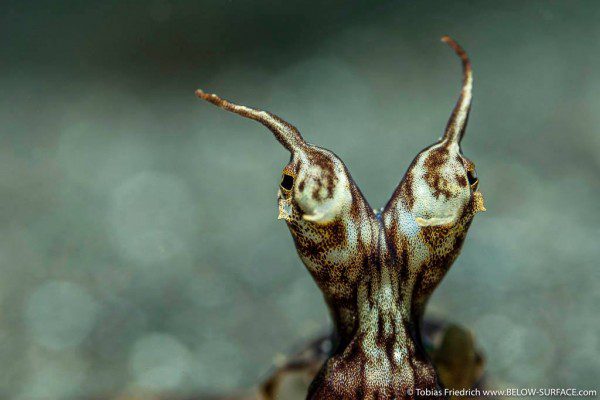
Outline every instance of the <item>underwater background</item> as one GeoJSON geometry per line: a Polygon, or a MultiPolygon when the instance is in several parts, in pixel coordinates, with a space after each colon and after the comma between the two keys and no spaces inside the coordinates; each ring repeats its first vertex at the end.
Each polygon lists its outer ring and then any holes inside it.
{"type": "Polygon", "coordinates": [[[597,388],[600,371],[600,207],[600,2],[588,1],[361,1],[357,2],[261,1],[1,1],[0,12],[0,399],[120,399],[169,393],[179,397],[226,392],[251,386],[264,377],[277,354],[286,354],[331,326],[322,297],[298,258],[285,223],[277,220],[276,192],[282,169],[290,156],[262,125],[219,110],[194,97],[198,86],[236,102],[270,110],[298,127],[307,140],[338,153],[374,209],[384,205],[415,155],[441,136],[462,84],[460,61],[439,39],[444,33],[452,36],[469,52],[474,68],[474,101],[462,151],[476,164],[488,212],[476,216],[461,255],[431,299],[427,316],[456,322],[472,330],[487,359],[487,369],[494,387],[597,388]]]}

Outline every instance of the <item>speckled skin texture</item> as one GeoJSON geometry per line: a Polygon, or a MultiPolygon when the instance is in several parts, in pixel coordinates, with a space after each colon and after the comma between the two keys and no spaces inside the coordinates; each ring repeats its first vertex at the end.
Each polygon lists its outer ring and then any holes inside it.
{"type": "Polygon", "coordinates": [[[473,163],[462,155],[460,143],[465,131],[471,103],[472,76],[470,63],[464,51],[449,37],[443,39],[462,58],[464,77],[461,94],[442,138],[417,155],[386,206],[376,213],[367,202],[341,160],[330,151],[305,142],[296,128],[271,113],[233,104],[214,95],[197,90],[198,96],[227,110],[258,121],[269,128],[282,145],[291,153],[290,163],[285,166],[278,194],[279,218],[286,221],[301,259],[323,293],[334,322],[337,338],[332,354],[311,384],[307,399],[395,399],[412,398],[417,389],[435,389],[440,387],[438,376],[422,345],[420,332],[423,313],[428,299],[458,255],[474,215],[484,208],[473,163]]]}

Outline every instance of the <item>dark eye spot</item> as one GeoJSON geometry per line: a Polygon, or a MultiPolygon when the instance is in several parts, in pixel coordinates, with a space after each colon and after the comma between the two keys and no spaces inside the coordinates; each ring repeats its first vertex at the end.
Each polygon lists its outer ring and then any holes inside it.
{"type": "Polygon", "coordinates": [[[478,183],[478,179],[477,174],[475,170],[469,170],[467,171],[467,175],[468,181],[470,186],[474,188],[476,187],[478,183]]]}
{"type": "Polygon", "coordinates": [[[283,174],[283,176],[280,185],[284,190],[291,190],[293,187],[294,182],[294,178],[290,175],[286,174],[283,174]]]}

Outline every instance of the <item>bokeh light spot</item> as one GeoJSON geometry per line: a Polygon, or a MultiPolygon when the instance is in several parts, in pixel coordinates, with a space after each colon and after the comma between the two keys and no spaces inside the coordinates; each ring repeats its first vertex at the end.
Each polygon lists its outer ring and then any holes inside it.
{"type": "Polygon", "coordinates": [[[191,355],[187,348],[173,336],[167,334],[151,333],[136,341],[133,347],[130,358],[130,364],[131,370],[135,378],[137,385],[147,390],[160,392],[174,389],[181,385],[189,370],[191,362],[191,355]]]}
{"type": "Polygon", "coordinates": [[[99,306],[85,288],[73,283],[62,281],[50,281],[37,288],[30,297],[26,305],[25,318],[34,340],[39,344],[47,348],[57,350],[79,345],[86,337],[93,327],[99,306]]]}

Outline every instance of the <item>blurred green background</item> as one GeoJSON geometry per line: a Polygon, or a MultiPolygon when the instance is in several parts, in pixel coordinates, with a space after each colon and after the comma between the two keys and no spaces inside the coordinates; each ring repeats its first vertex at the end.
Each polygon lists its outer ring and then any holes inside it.
{"type": "Polygon", "coordinates": [[[124,393],[216,393],[251,386],[267,373],[273,357],[326,330],[330,323],[321,296],[297,257],[285,224],[277,219],[276,194],[280,173],[289,156],[263,126],[217,109],[194,98],[197,86],[242,103],[271,110],[297,126],[309,141],[331,149],[343,159],[373,207],[383,206],[415,154],[440,136],[460,89],[460,62],[439,39],[444,33],[454,36],[471,55],[475,76],[473,112],[462,149],[477,165],[488,212],[476,216],[462,254],[430,302],[428,313],[472,328],[488,360],[488,370],[496,387],[597,387],[600,370],[599,268],[600,66],[600,3],[595,1],[381,1],[377,2],[237,1],[4,1],[0,5],[0,277],[0,399],[116,398],[124,393]]]}

